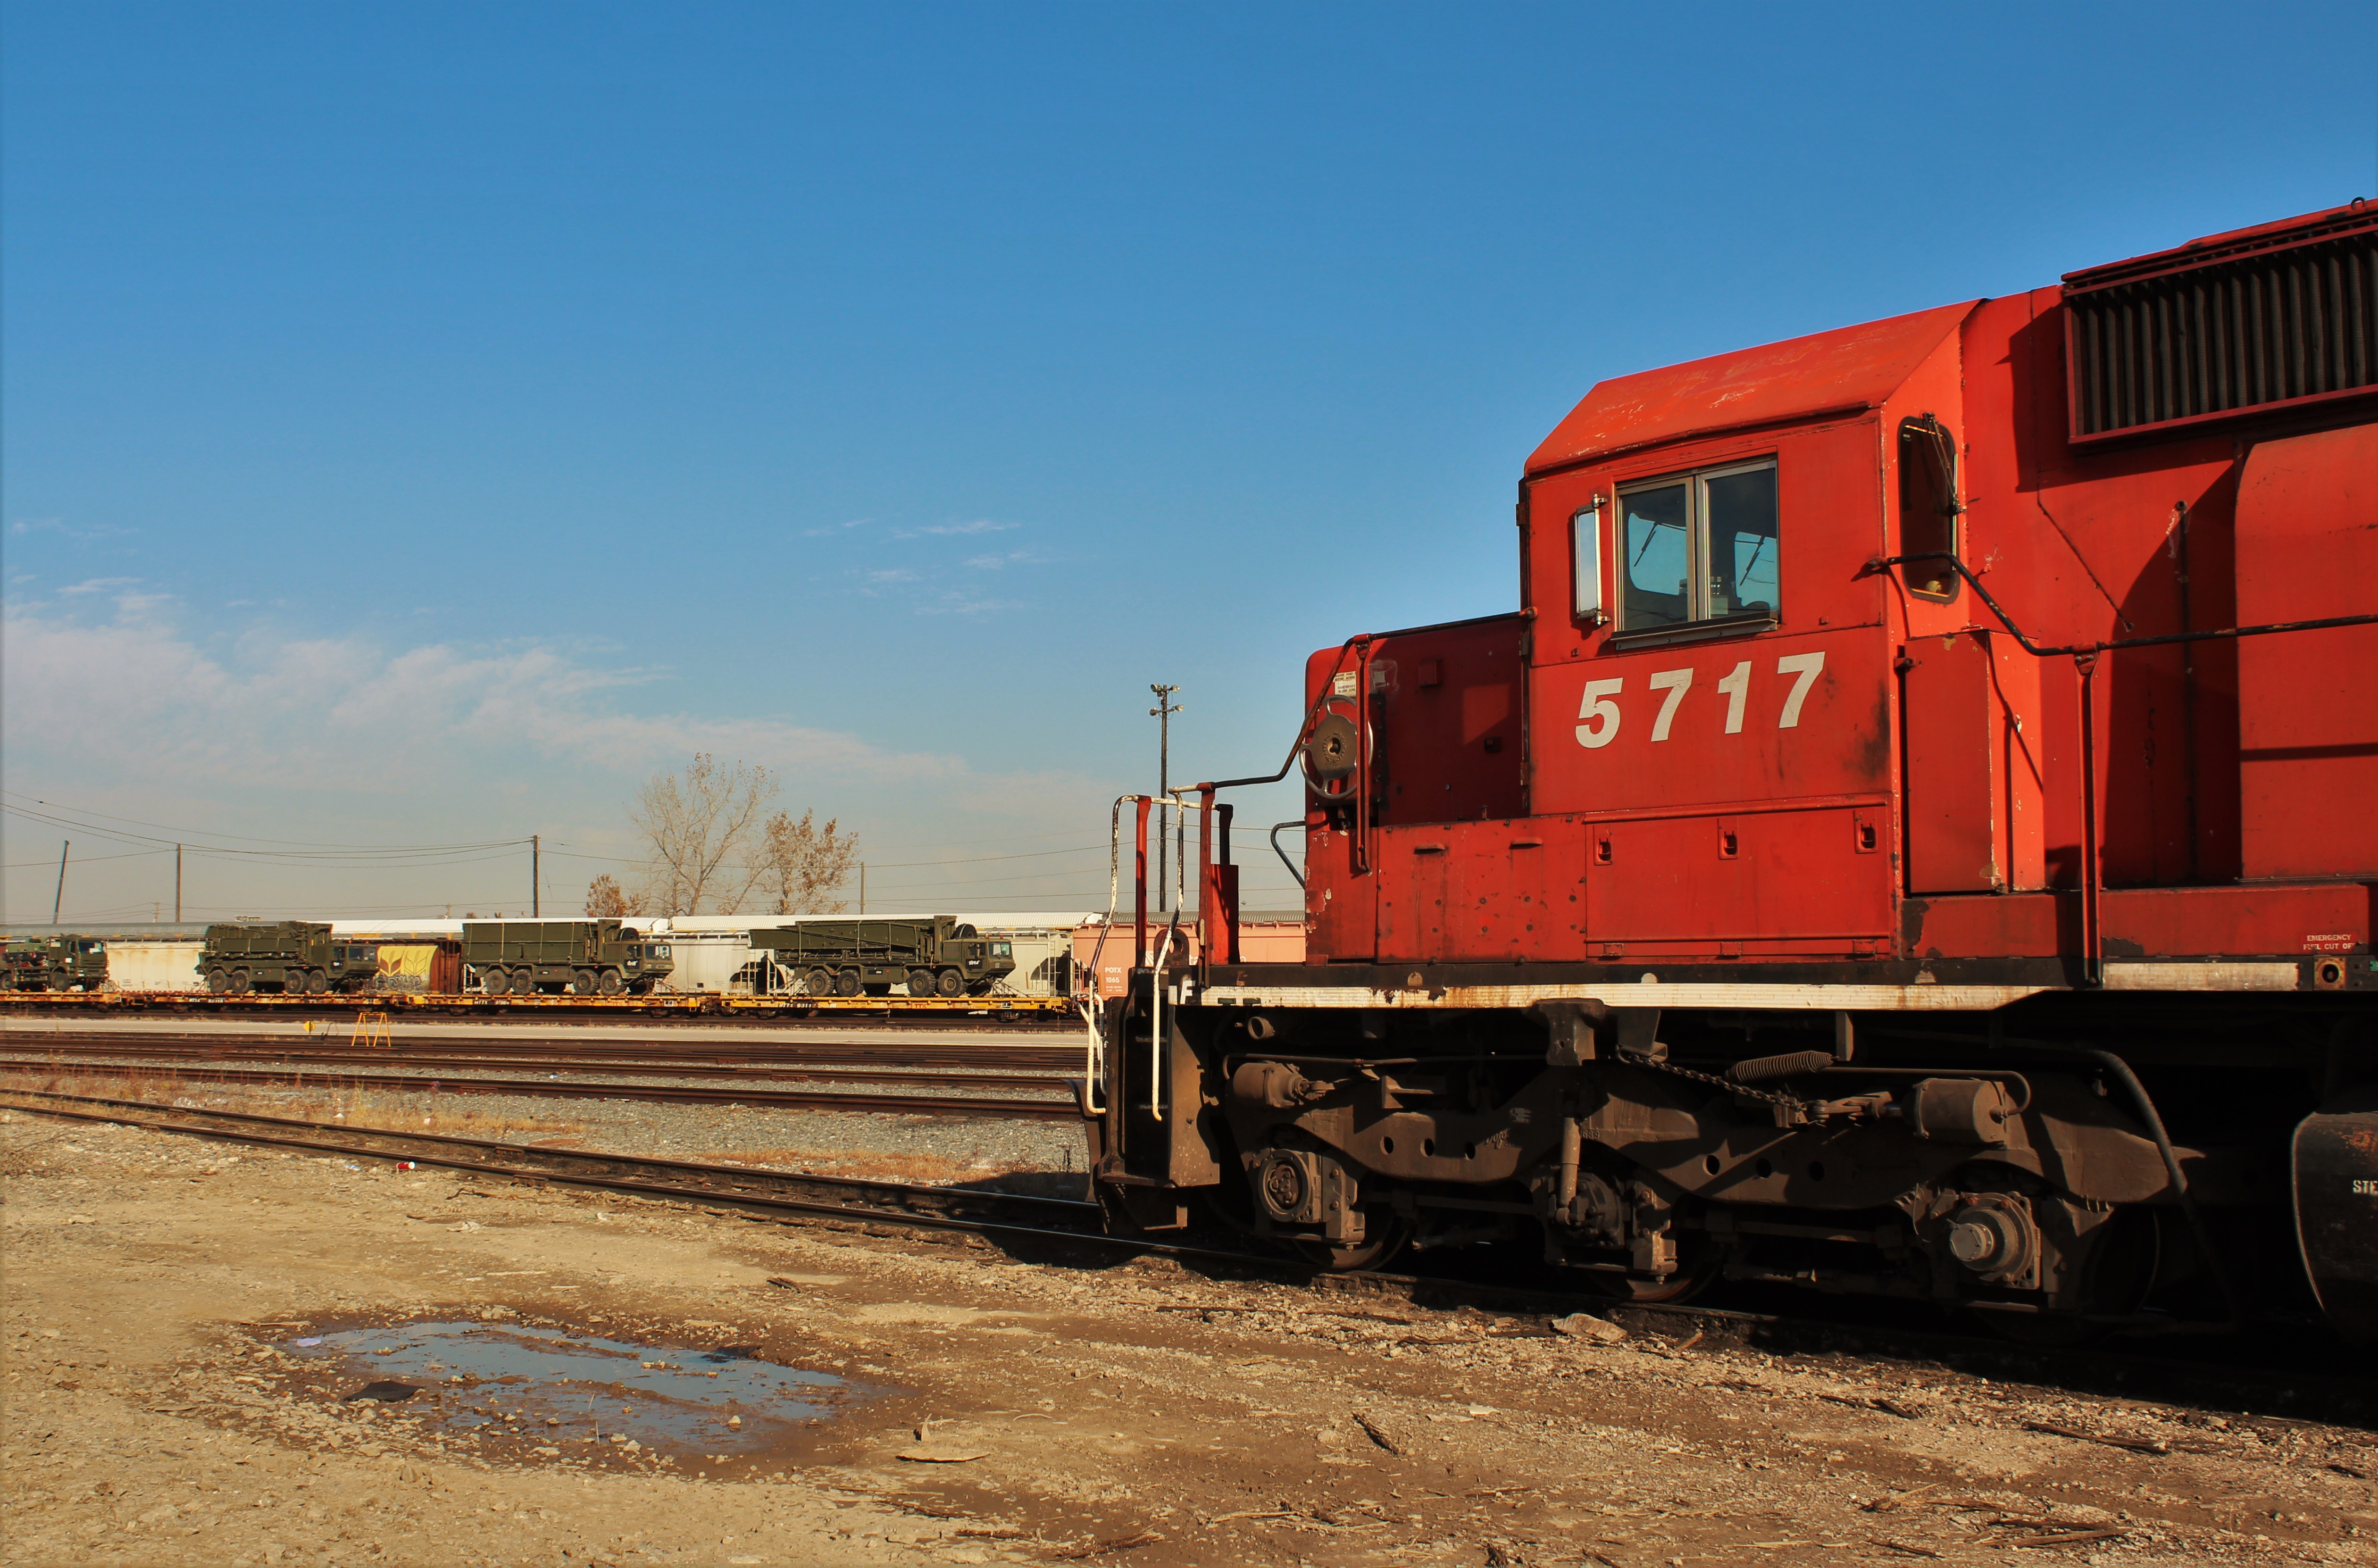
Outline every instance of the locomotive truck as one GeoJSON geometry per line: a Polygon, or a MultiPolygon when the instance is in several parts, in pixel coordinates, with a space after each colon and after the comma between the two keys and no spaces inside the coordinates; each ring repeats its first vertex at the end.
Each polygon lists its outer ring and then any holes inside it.
{"type": "Polygon", "coordinates": [[[1100,1196],[1119,1221],[1159,1231],[1217,1216],[1339,1269],[1379,1264],[1404,1245],[1485,1245],[1623,1299],[1676,1299],[1722,1279],[1939,1303],[2041,1341],[2320,1310],[2350,1336],[2378,1337],[2378,206],[2357,203],[2068,274],[2060,282],[1599,382],[1525,461],[1518,493],[1519,607],[1509,615],[1349,638],[1306,662],[1303,724],[1280,772],[1137,801],[1142,862],[1138,970],[1129,993],[1093,1016],[1104,1113],[1091,1131],[1100,1196]],[[1228,810],[1217,794],[1298,772],[1304,784],[1306,962],[1240,962],[1228,810]],[[1202,915],[1194,963],[1152,960],[1143,867],[1150,809],[1197,814],[1202,915]]]}
{"type": "Polygon", "coordinates": [[[889,995],[895,987],[905,987],[910,996],[955,998],[986,993],[1015,967],[1010,940],[982,937],[973,925],[939,915],[924,920],[807,921],[789,927],[752,930],[751,946],[790,975],[805,995],[821,996],[889,995]]]}
{"type": "Polygon", "coordinates": [[[0,984],[12,990],[37,991],[98,991],[108,980],[106,944],[102,939],[69,935],[9,939],[6,944],[5,959],[0,959],[0,984]]]}
{"type": "Polygon", "coordinates": [[[668,976],[674,967],[669,943],[647,940],[639,930],[608,920],[474,922],[462,927],[462,955],[466,986],[474,984],[486,995],[534,995],[549,986],[573,995],[645,994],[668,976]]]}
{"type": "Polygon", "coordinates": [[[213,924],[207,927],[197,968],[210,992],[241,994],[261,991],[295,995],[360,990],[372,983],[377,968],[375,945],[337,940],[328,923],[287,921],[213,924]]]}

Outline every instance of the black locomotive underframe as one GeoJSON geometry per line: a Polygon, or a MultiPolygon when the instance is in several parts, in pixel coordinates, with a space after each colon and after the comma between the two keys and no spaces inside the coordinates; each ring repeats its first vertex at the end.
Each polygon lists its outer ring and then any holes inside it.
{"type": "Polygon", "coordinates": [[[2378,993],[2362,990],[2155,993],[2066,989],[2028,964],[1661,966],[1659,985],[1827,987],[1795,1007],[1627,1008],[1608,1000],[1584,1055],[1561,1047],[1560,1006],[1447,1006],[1471,987],[1587,987],[1607,999],[1632,988],[1607,965],[1245,965],[1215,968],[1204,995],[1277,995],[1286,1004],[1163,1007],[1164,1052],[1149,1042],[1150,976],[1109,1017],[1109,1119],[1093,1151],[1103,1183],[1144,1225],[1188,1224],[1197,1201],[1244,1227],[1358,1261],[1383,1238],[1542,1246],[1546,1261],[1651,1288],[1700,1268],[1829,1289],[1951,1299],[2017,1311],[2123,1313],[2172,1280],[2194,1310],[2217,1314],[2241,1277],[2302,1295],[2288,1200],[2287,1133],[2343,1087],[2378,1076],[2378,993]],[[1910,1135],[1900,1108],[1867,1117],[1821,1113],[1824,1102],[1906,1094],[1914,1084],[2010,1080],[2024,1086],[2012,1148],[1910,1135]],[[1835,987],[2060,986],[1988,1011],[1809,1006],[1835,987]],[[2009,1272],[1952,1266],[1945,1227],[1989,1206],[2012,1209],[2034,1255],[2009,1272]],[[2183,1203],[2129,1093],[2084,1052],[2117,1052],[2167,1124],[2191,1188],[2183,1203]],[[1233,1077],[1250,1062],[1272,1062],[1329,1090],[1305,1102],[1253,1104],[1233,1077]],[[1738,1063],[1841,1050],[1843,1059],[1763,1083],[1731,1081],[1738,1063]],[[1344,1214],[1288,1210],[1273,1200],[1310,1179],[1345,1202],[1344,1214]],[[1294,1005],[1370,990],[1384,1006],[1294,1005]],[[1150,1066],[1159,1061],[1164,1117],[1148,1113],[1150,1066]],[[1459,1147],[1459,1160],[1390,1152],[1459,1147]],[[1614,1132],[1629,1117],[1665,1125],[1614,1132]],[[1564,1161],[1564,1124],[1579,1154],[1564,1161]]]}

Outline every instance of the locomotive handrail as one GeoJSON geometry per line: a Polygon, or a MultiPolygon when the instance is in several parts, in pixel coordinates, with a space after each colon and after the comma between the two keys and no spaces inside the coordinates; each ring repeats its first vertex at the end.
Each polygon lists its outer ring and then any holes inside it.
{"type": "Polygon", "coordinates": [[[1269,844],[1291,876],[1303,890],[1306,885],[1305,877],[1296,867],[1280,845],[1279,836],[1283,829],[1293,826],[1302,827],[1305,825],[1302,819],[1283,820],[1273,825],[1269,832],[1269,844]]]}
{"type": "MultiPolygon", "coordinates": [[[[1311,703],[1302,721],[1295,738],[1279,768],[1273,774],[1207,782],[1195,786],[1199,792],[1281,782],[1296,764],[1315,717],[1330,699],[1326,695],[1311,703]]],[[[1336,663],[1342,663],[1346,652],[1358,642],[1368,643],[1381,634],[1358,633],[1349,638],[1339,649],[1336,663]]]]}
{"type": "Polygon", "coordinates": [[[2039,657],[2086,655],[2132,648],[2213,640],[2378,623],[2378,613],[2299,621],[2048,646],[2036,644],[1982,585],[1980,579],[1954,556],[1944,551],[1877,557],[1867,562],[1865,573],[1869,574],[1892,566],[1930,561],[1944,562],[1967,583],[2024,651],[2039,657]]]}
{"type": "MultiPolygon", "coordinates": [[[[1085,1021],[1087,1036],[1085,1074],[1099,1087],[1100,1103],[1092,1109],[1104,1113],[1104,1064],[1110,1049],[1099,1024],[1101,961],[1105,945],[1115,926],[1120,899],[1121,812],[1125,803],[1135,806],[1135,932],[1132,964],[1135,970],[1154,967],[1159,977],[1178,936],[1183,908],[1178,898],[1159,951],[1152,953],[1148,940],[1147,860],[1150,812],[1169,808],[1183,811],[1216,809],[1204,803],[1184,798],[1194,791],[1183,789],[1163,796],[1133,794],[1118,796],[1111,808],[1110,902],[1089,960],[1087,989],[1076,992],[1074,999],[1085,1021]]],[[[1201,856],[1210,842],[1201,823],[1201,856]]],[[[1176,887],[1185,892],[1185,864],[1176,887]]],[[[1200,919],[1207,917],[1201,904],[1200,919]]]]}

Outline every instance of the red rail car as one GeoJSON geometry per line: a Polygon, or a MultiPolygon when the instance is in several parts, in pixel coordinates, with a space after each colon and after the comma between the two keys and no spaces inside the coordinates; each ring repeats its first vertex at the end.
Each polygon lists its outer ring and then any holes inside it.
{"type": "MultiPolygon", "coordinates": [[[[1675,1297],[1723,1276],[1940,1300],[2041,1335],[2322,1308],[2350,1333],[2378,1334],[2378,209],[2357,204],[2068,275],[2060,286],[1935,309],[1600,383],[1529,457],[1519,486],[1520,605],[1514,615],[1351,639],[1307,662],[1308,718],[1290,760],[1308,784],[1306,963],[1242,963],[1218,917],[1193,969],[1148,970],[1107,1016],[1097,1167],[1113,1207],[1144,1226],[1186,1225],[1201,1206],[1344,1267],[1376,1262],[1407,1242],[1540,1249],[1548,1265],[1631,1298],[1675,1297]]],[[[1227,813],[1210,813],[1205,908],[1232,902],[1227,813]]]]}

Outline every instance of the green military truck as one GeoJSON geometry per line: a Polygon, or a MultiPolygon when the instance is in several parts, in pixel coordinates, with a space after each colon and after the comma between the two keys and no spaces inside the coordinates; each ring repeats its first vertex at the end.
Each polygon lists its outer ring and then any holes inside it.
{"type": "Polygon", "coordinates": [[[648,993],[673,971],[671,950],[667,941],[646,940],[643,934],[615,919],[464,923],[462,936],[465,984],[489,995],[534,995],[550,987],[576,995],[613,996],[648,993]]]}
{"type": "Polygon", "coordinates": [[[769,955],[802,993],[812,996],[886,995],[903,986],[911,996],[953,998],[984,994],[1015,967],[1010,941],[982,937],[974,926],[943,916],[917,920],[805,921],[794,926],[751,931],[751,947],[769,955]]]}
{"type": "Polygon", "coordinates": [[[98,991],[109,979],[106,943],[101,939],[71,935],[11,939],[6,942],[5,961],[0,961],[0,975],[5,975],[6,989],[26,991],[98,991]]]}
{"type": "Polygon", "coordinates": [[[210,993],[277,992],[290,996],[361,990],[371,984],[377,974],[377,945],[336,940],[328,923],[287,921],[216,924],[208,926],[197,968],[210,993]]]}

